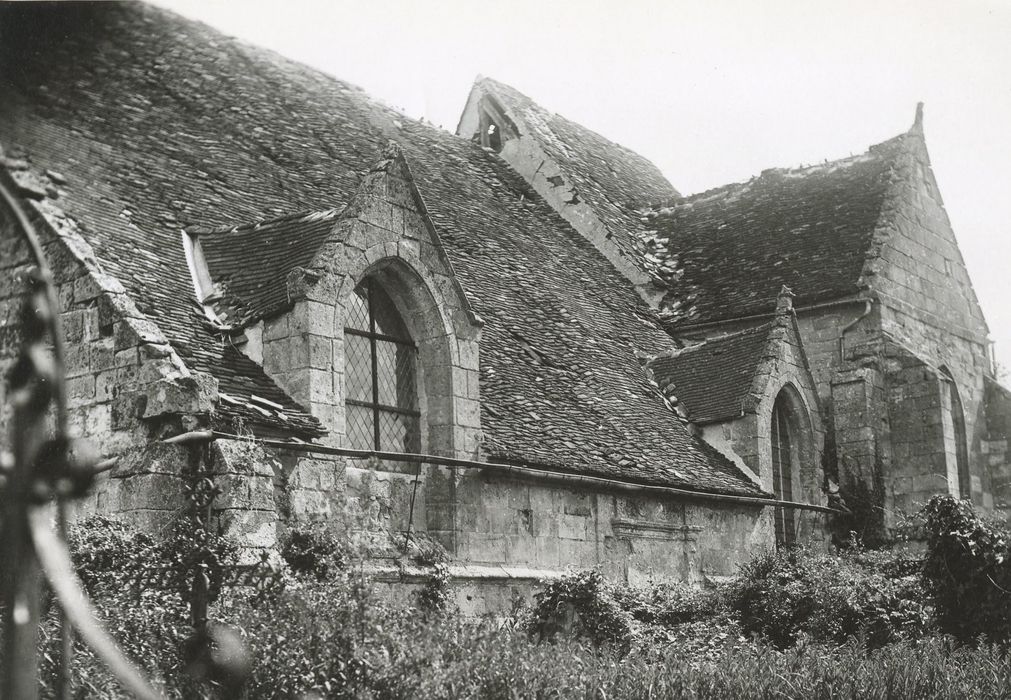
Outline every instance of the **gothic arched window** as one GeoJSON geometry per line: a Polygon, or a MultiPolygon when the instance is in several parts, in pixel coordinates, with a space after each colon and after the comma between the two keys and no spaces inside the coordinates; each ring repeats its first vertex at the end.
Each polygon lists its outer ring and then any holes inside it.
{"type": "Polygon", "coordinates": [[[420,452],[421,444],[420,416],[417,382],[417,347],[391,298],[372,278],[366,278],[349,297],[345,330],[345,388],[346,428],[349,448],[397,452],[420,452]]]}
{"type": "Polygon", "coordinates": [[[961,499],[971,499],[971,477],[969,465],[967,438],[963,407],[955,380],[946,367],[940,367],[941,371],[949,386],[949,405],[952,421],[959,494],[961,499]]]}
{"type": "MultiPolygon", "coordinates": [[[[793,477],[799,456],[799,437],[796,433],[794,418],[791,413],[789,398],[785,392],[780,392],[775,401],[772,413],[771,428],[772,466],[773,491],[777,500],[793,501],[793,477]]],[[[778,507],[775,510],[775,529],[777,546],[788,546],[794,543],[796,535],[793,509],[778,507]]]]}

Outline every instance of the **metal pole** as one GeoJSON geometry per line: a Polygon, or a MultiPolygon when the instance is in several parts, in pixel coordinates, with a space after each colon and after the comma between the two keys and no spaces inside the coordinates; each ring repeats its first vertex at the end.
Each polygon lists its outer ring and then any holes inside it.
{"type": "MultiPolygon", "coordinates": [[[[8,187],[9,181],[6,177],[0,181],[0,201],[28,246],[37,269],[33,298],[35,322],[42,324],[51,344],[51,372],[48,377],[39,376],[37,380],[46,385],[40,389],[51,397],[54,408],[55,436],[61,438],[67,435],[67,404],[64,377],[65,342],[59,318],[60,307],[51,272],[40,241],[33,226],[8,187]]],[[[18,427],[18,408],[15,404],[14,438],[15,448],[15,472],[8,489],[8,526],[12,528],[9,539],[12,549],[5,560],[12,563],[15,570],[8,595],[17,595],[16,588],[22,585],[32,585],[36,608],[32,626],[37,623],[37,610],[40,573],[28,537],[27,516],[27,498],[35,455],[48,436],[44,413],[50,404],[47,400],[44,407],[39,407],[40,416],[22,412],[20,420],[25,424],[18,427]],[[18,574],[20,565],[26,568],[18,574]]],[[[58,607],[57,613],[61,639],[60,663],[56,683],[56,695],[62,700],[69,698],[70,671],[73,649],[72,628],[67,624],[63,609],[58,607]]],[[[66,538],[66,517],[62,502],[58,505],[57,522],[62,536],[66,538]]],[[[35,351],[45,350],[39,337],[31,338],[26,335],[26,342],[33,342],[35,351]]],[[[15,611],[16,599],[7,598],[11,616],[15,611]]],[[[16,625],[13,632],[9,620],[5,634],[17,634],[16,625]]],[[[16,664],[8,649],[5,657],[10,665],[16,664]]],[[[37,666],[33,644],[33,669],[37,666]]],[[[18,698],[22,695],[6,695],[2,697],[18,698]]],[[[28,354],[33,351],[26,346],[24,352],[28,354]]]]}
{"type": "Polygon", "coordinates": [[[409,545],[412,530],[415,501],[421,471],[423,463],[419,461],[417,467],[410,503],[409,512],[409,517],[404,546],[405,554],[409,545]]]}
{"type": "Polygon", "coordinates": [[[45,423],[27,414],[27,406],[15,404],[12,426],[15,464],[5,487],[4,540],[4,561],[7,565],[2,598],[4,605],[4,671],[0,697],[22,700],[35,700],[38,696],[38,665],[37,652],[40,597],[42,586],[41,571],[34,550],[28,525],[28,497],[31,481],[31,464],[45,438],[45,423]]]}
{"type": "Polygon", "coordinates": [[[705,500],[765,507],[779,507],[828,513],[843,514],[847,511],[816,504],[779,500],[771,496],[748,496],[691,490],[672,486],[654,485],[570,472],[557,471],[549,468],[455,458],[428,454],[402,453],[332,447],[304,442],[289,442],[271,439],[263,439],[210,430],[187,432],[162,441],[171,444],[183,444],[193,442],[207,442],[220,439],[254,442],[266,446],[298,452],[343,456],[355,459],[376,459],[414,463],[421,462],[437,465],[481,469],[519,476],[556,480],[571,484],[626,491],[652,493],[696,500],[705,500]]]}

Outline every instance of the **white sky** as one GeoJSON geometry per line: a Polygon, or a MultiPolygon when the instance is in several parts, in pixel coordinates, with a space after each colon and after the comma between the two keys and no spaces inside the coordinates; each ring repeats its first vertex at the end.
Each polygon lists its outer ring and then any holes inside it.
{"type": "Polygon", "coordinates": [[[1011,368],[1011,171],[1011,0],[719,0],[688,2],[681,0],[512,0],[505,2],[394,0],[269,0],[157,0],[159,4],[352,82],[410,115],[454,130],[474,77],[479,73],[507,82],[547,107],[651,158],[683,195],[751,177],[767,168],[817,162],[857,153],[910,128],[917,100],[925,102],[925,131],[940,189],[997,346],[998,361],[1011,368]]]}

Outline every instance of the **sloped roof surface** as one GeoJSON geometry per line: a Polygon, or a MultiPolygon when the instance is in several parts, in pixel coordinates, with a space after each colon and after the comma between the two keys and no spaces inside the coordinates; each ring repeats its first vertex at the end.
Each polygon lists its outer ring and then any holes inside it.
{"type": "MultiPolygon", "coordinates": [[[[469,300],[486,322],[481,342],[482,424],[487,457],[536,463],[558,469],[717,492],[760,493],[727,459],[686,432],[654,393],[631,350],[634,345],[653,355],[669,347],[669,337],[651,321],[642,302],[606,260],[572,229],[496,156],[467,141],[409,119],[373,101],[359,89],[156,8],[138,4],[104,3],[92,6],[2,6],[4,72],[11,80],[0,100],[0,144],[23,148],[35,167],[57,169],[68,179],[62,205],[81,225],[103,263],[118,276],[191,364],[219,376],[224,391],[249,394],[264,378],[194,322],[192,288],[180,241],[180,227],[225,227],[301,212],[340,209],[391,137],[401,145],[469,300]]],[[[301,251],[284,264],[297,264],[301,251]]]]}
{"type": "Polygon", "coordinates": [[[644,237],[647,263],[670,287],[661,310],[669,314],[675,326],[768,312],[774,308],[777,291],[785,284],[794,290],[796,306],[853,295],[859,291],[858,283],[889,188],[895,177],[895,165],[909,133],[870,148],[865,154],[812,167],[768,170],[748,182],[733,184],[681,199],[645,212],[647,231],[644,237]]]}
{"type": "Polygon", "coordinates": [[[739,417],[754,380],[755,373],[769,340],[769,334],[777,322],[773,321],[743,331],[709,340],[703,343],[657,357],[648,364],[656,382],[666,395],[675,397],[684,408],[692,421],[700,423],[721,421],[739,417]]]}
{"type": "Polygon", "coordinates": [[[187,232],[198,236],[207,264],[208,270],[221,298],[220,304],[229,323],[243,323],[272,315],[288,307],[286,276],[292,269],[309,265],[315,253],[339,220],[339,210],[326,210],[321,212],[291,215],[264,222],[214,229],[189,228],[187,232]]]}
{"type": "Polygon", "coordinates": [[[525,122],[533,136],[574,185],[580,198],[592,207],[617,244],[631,261],[635,262],[642,258],[636,233],[643,228],[635,209],[665,200],[679,195],[654,164],[634,151],[613,142],[593,131],[562,116],[549,112],[515,88],[489,78],[482,78],[480,84],[502,101],[506,108],[525,122]]]}

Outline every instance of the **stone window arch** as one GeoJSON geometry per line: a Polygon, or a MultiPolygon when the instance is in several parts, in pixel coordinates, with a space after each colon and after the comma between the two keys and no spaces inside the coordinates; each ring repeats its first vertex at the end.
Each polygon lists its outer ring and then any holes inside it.
{"type": "Polygon", "coordinates": [[[943,378],[948,384],[949,406],[952,422],[959,497],[963,499],[971,499],[971,478],[964,410],[956,382],[947,367],[941,366],[940,371],[943,378]]]}
{"type": "Polygon", "coordinates": [[[343,385],[346,446],[353,448],[395,452],[453,454],[454,444],[453,332],[446,324],[433,292],[418,272],[400,258],[390,257],[379,261],[369,267],[342,301],[344,341],[344,368],[343,385]]]}
{"type": "MultiPolygon", "coordinates": [[[[804,403],[795,387],[789,384],[780,389],[773,404],[770,423],[772,491],[778,500],[789,501],[803,500],[805,464],[813,459],[811,420],[804,403]]],[[[776,506],[774,517],[776,544],[780,547],[793,545],[796,541],[798,524],[794,509],[776,506]]]]}

